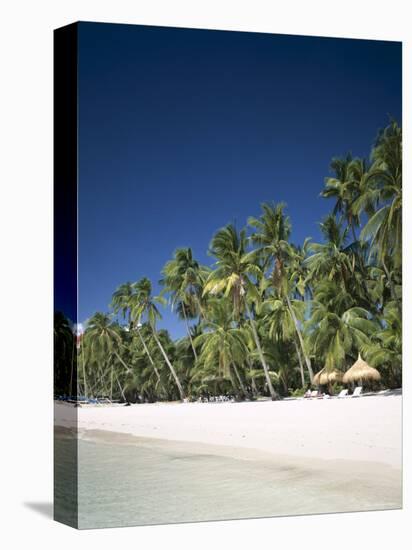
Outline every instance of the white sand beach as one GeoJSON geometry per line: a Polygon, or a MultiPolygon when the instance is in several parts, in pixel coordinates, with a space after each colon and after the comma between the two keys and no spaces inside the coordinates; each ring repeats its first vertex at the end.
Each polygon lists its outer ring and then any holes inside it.
{"type": "MultiPolygon", "coordinates": [[[[318,400],[298,399],[294,400],[234,403],[196,403],[144,404],[128,406],[101,406],[77,408],[78,425],[81,430],[101,430],[142,437],[184,442],[194,442],[262,451],[280,456],[329,460],[345,460],[380,463],[400,470],[402,463],[402,395],[376,395],[357,398],[318,400]]],[[[73,424],[73,409],[69,406],[56,404],[55,420],[57,425],[69,427],[73,424]]]]}

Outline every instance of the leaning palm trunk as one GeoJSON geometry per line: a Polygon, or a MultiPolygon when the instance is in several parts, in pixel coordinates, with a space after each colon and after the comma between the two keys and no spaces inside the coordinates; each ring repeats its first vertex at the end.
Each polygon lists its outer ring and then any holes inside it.
{"type": "Polygon", "coordinates": [[[233,370],[229,365],[228,371],[229,377],[236,396],[240,396],[239,389],[238,385],[235,378],[233,374],[233,370]]]}
{"type": "Polygon", "coordinates": [[[160,375],[158,370],[151,355],[143,338],[139,330],[138,329],[138,333],[142,344],[144,349],[155,372],[158,380],[159,383],[160,381],[160,375]]]}
{"type": "Polygon", "coordinates": [[[196,362],[197,360],[197,355],[193,341],[190,331],[190,327],[189,326],[186,311],[184,305],[182,301],[182,308],[183,314],[185,321],[187,332],[190,342],[194,356],[196,362]]]}
{"type": "Polygon", "coordinates": [[[247,356],[247,359],[246,359],[249,370],[251,381],[252,390],[254,395],[257,397],[259,392],[257,388],[255,379],[252,373],[252,366],[249,358],[247,356]]]}
{"type": "Polygon", "coordinates": [[[151,326],[153,335],[158,346],[167,364],[174,379],[179,392],[180,397],[182,401],[185,399],[185,395],[182,387],[178,377],[173,366],[170,361],[157,335],[156,331],[153,326],[152,328],[151,326]]]}
{"type": "Polygon", "coordinates": [[[302,388],[306,387],[305,386],[305,382],[303,366],[302,360],[298,345],[295,339],[293,339],[296,351],[298,358],[300,370],[302,384],[302,388]]]}
{"type": "Polygon", "coordinates": [[[235,364],[236,363],[232,363],[233,368],[240,386],[242,392],[245,398],[247,396],[247,392],[241,377],[239,372],[235,364]]]}
{"type": "Polygon", "coordinates": [[[297,333],[303,356],[304,356],[305,361],[309,374],[311,384],[312,383],[314,375],[311,365],[310,359],[305,351],[303,339],[301,332],[298,325],[298,322],[291,303],[288,294],[286,294],[286,298],[289,311],[291,316],[294,323],[295,329],[297,333]]]}
{"type": "Polygon", "coordinates": [[[116,375],[116,380],[122,396],[125,402],[126,400],[127,402],[127,400],[125,396],[124,391],[119,381],[117,374],[116,375]]]}
{"type": "Polygon", "coordinates": [[[195,298],[196,302],[199,312],[199,318],[203,318],[204,321],[207,321],[206,315],[205,315],[203,306],[202,306],[199,298],[196,292],[195,294],[195,298]]]}
{"type": "Polygon", "coordinates": [[[131,372],[131,370],[130,368],[124,361],[118,353],[117,351],[114,351],[114,353],[117,358],[125,368],[127,372],[131,372]]]}
{"type": "Polygon", "coordinates": [[[254,320],[251,315],[250,310],[248,305],[245,300],[246,311],[251,323],[252,331],[253,335],[260,359],[261,363],[263,367],[267,383],[272,400],[276,400],[279,399],[279,395],[277,393],[274,389],[270,377],[269,372],[262,350],[256,328],[254,320]]]}

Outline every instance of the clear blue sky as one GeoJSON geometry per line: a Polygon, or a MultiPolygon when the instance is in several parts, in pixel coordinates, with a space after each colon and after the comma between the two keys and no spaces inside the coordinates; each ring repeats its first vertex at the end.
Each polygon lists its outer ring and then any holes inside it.
{"type": "MultiPolygon", "coordinates": [[[[299,243],[307,236],[320,240],[318,223],[331,207],[331,203],[319,197],[331,158],[351,152],[360,156],[367,156],[378,129],[387,123],[389,115],[401,120],[401,44],[392,42],[351,40],[102,24],[82,23],[79,28],[79,318],[82,322],[97,311],[107,311],[112,293],[119,284],[146,276],[153,281],[156,293],[161,269],[177,247],[191,246],[198,261],[211,264],[212,259],[206,254],[210,240],[216,230],[231,221],[242,227],[250,215],[258,215],[262,201],[286,201],[293,226],[292,241],[299,243]]],[[[159,326],[169,329],[173,337],[183,336],[185,327],[166,310],[159,326]]]]}

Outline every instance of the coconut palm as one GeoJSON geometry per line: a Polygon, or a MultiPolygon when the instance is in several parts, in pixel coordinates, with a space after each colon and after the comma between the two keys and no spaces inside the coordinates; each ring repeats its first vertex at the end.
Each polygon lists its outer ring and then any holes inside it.
{"type": "Polygon", "coordinates": [[[180,248],[175,251],[173,259],[167,262],[162,271],[163,277],[160,282],[164,287],[164,291],[169,294],[172,306],[185,321],[187,333],[190,341],[195,359],[197,359],[196,350],[192,340],[188,319],[197,317],[202,314],[203,309],[201,304],[201,300],[204,282],[208,273],[206,269],[200,265],[193,257],[191,248],[180,248]]]}
{"type": "Polygon", "coordinates": [[[72,395],[73,391],[73,381],[76,375],[75,370],[76,369],[75,338],[70,321],[63,313],[58,311],[54,315],[54,388],[56,393],[72,395]]]}
{"type": "Polygon", "coordinates": [[[164,299],[159,296],[152,297],[152,286],[149,278],[141,278],[134,286],[135,293],[133,298],[131,310],[131,318],[133,322],[141,323],[143,317],[146,317],[154,338],[167,364],[178,390],[181,400],[185,399],[183,388],[174,368],[160,340],[156,327],[157,322],[161,317],[157,304],[165,305],[164,299]]]}
{"type": "Polygon", "coordinates": [[[368,311],[355,305],[352,295],[343,291],[334,281],[322,281],[318,286],[311,307],[311,318],[307,321],[308,331],[308,341],[313,353],[327,370],[337,369],[343,370],[346,365],[346,358],[357,356],[357,351],[370,342],[370,338],[377,328],[376,322],[372,320],[368,311]]]}
{"type": "Polygon", "coordinates": [[[300,347],[297,338],[297,334],[295,325],[295,321],[291,314],[292,309],[295,318],[301,323],[303,322],[306,307],[305,303],[299,300],[290,300],[289,305],[285,298],[281,299],[276,294],[272,293],[261,306],[261,313],[266,315],[264,319],[267,324],[269,338],[280,346],[286,343],[292,343],[297,355],[301,377],[302,387],[305,387],[305,379],[303,370],[303,366],[300,347]]]}
{"type": "Polygon", "coordinates": [[[231,298],[235,319],[239,319],[241,313],[244,309],[250,322],[261,363],[264,370],[267,384],[272,399],[277,399],[278,395],[274,389],[269,374],[269,369],[266,363],[250,307],[249,300],[252,304],[260,299],[254,282],[251,278],[257,279],[262,276],[261,270],[246,253],[247,238],[245,230],[237,231],[233,224],[229,224],[214,235],[210,247],[210,253],[217,259],[215,269],[210,274],[204,287],[204,293],[215,295],[223,294],[227,298],[231,298]]]}
{"type": "Polygon", "coordinates": [[[380,328],[372,335],[371,341],[362,346],[361,350],[370,365],[381,369],[385,372],[389,387],[400,387],[402,376],[402,333],[401,320],[398,313],[396,302],[390,302],[385,308],[383,317],[380,328]]]}
{"type": "Polygon", "coordinates": [[[335,204],[333,210],[333,216],[341,214],[341,222],[344,218],[352,232],[353,240],[357,240],[355,228],[359,226],[360,221],[359,216],[354,208],[354,204],[360,194],[361,177],[362,171],[365,167],[364,161],[357,159],[353,159],[350,153],[345,158],[334,158],[331,163],[330,168],[334,173],[334,177],[325,178],[325,187],[321,194],[322,197],[335,199],[335,204]]]}
{"type": "Polygon", "coordinates": [[[396,270],[400,270],[402,255],[402,131],[396,122],[392,121],[378,136],[372,154],[374,162],[374,173],[369,182],[369,188],[357,203],[357,210],[363,211],[371,193],[376,197],[377,210],[369,219],[361,233],[361,238],[369,243],[371,256],[376,257],[378,264],[382,266],[384,270],[391,288],[392,298],[397,303],[399,312],[401,313],[401,299],[396,290],[391,266],[396,270]]]}
{"type": "Polygon", "coordinates": [[[247,352],[243,331],[237,327],[233,317],[233,310],[228,299],[221,299],[219,300],[214,300],[211,306],[213,320],[204,321],[204,325],[205,332],[196,337],[195,344],[200,349],[201,371],[203,375],[219,377],[225,379],[229,378],[231,380],[235,390],[238,388],[234,378],[236,378],[242,392],[245,396],[247,393],[240,371],[243,368],[247,352]]]}
{"type": "Polygon", "coordinates": [[[83,341],[86,349],[86,356],[89,361],[98,365],[98,371],[102,370],[101,364],[108,362],[110,363],[110,396],[112,399],[113,393],[114,376],[116,377],[114,357],[128,373],[131,369],[120,355],[123,350],[122,336],[120,327],[115,323],[109,315],[101,313],[96,313],[88,322],[83,341]]]}
{"type": "Polygon", "coordinates": [[[132,283],[128,282],[120,285],[112,295],[112,300],[110,306],[114,312],[116,314],[120,313],[123,319],[127,320],[130,328],[131,328],[130,309],[132,298],[133,298],[134,290],[132,283]]]}
{"type": "Polygon", "coordinates": [[[309,248],[310,254],[306,259],[304,263],[309,270],[311,275],[311,279],[315,278],[318,280],[326,279],[341,284],[347,290],[350,280],[352,279],[354,266],[350,253],[350,249],[346,247],[348,228],[344,229],[341,222],[337,222],[333,215],[328,215],[320,225],[321,230],[325,240],[325,243],[310,243],[309,248]]]}
{"type": "Polygon", "coordinates": [[[290,315],[293,321],[300,346],[309,374],[311,381],[313,377],[313,372],[309,356],[306,351],[301,328],[290,299],[290,284],[293,280],[288,272],[287,263],[297,254],[288,241],[290,235],[291,227],[289,219],[283,212],[285,207],[284,203],[276,204],[262,203],[262,215],[258,218],[249,218],[248,223],[255,231],[251,237],[251,241],[258,246],[257,250],[250,253],[247,257],[252,261],[256,256],[264,258],[264,263],[267,270],[271,270],[270,279],[273,287],[278,293],[282,297],[286,300],[290,315]]]}

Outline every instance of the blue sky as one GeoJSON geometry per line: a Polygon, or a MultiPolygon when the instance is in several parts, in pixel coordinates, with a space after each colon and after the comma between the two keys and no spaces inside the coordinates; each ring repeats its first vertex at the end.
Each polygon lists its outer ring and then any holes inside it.
{"type": "MultiPolygon", "coordinates": [[[[250,215],[258,215],[262,201],[286,201],[293,226],[292,240],[298,244],[307,236],[320,240],[319,222],[333,204],[319,197],[331,158],[351,152],[357,156],[367,156],[378,129],[386,124],[390,115],[401,120],[401,44],[392,42],[351,40],[104,24],[80,23],[79,32],[79,320],[83,321],[97,311],[107,311],[112,293],[119,284],[146,276],[151,279],[157,292],[161,269],[177,247],[190,246],[199,262],[211,264],[212,259],[206,254],[210,240],[216,230],[232,220],[241,228],[250,215]]],[[[169,311],[165,311],[159,326],[169,329],[173,337],[183,336],[185,327],[169,311]]]]}

